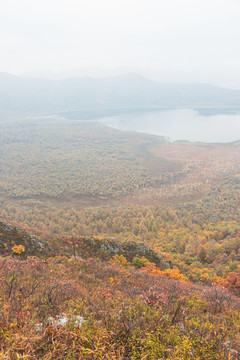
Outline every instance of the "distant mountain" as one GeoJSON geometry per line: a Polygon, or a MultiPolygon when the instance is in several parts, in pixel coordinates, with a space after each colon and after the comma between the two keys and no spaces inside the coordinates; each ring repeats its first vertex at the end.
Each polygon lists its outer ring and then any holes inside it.
{"type": "Polygon", "coordinates": [[[139,75],[131,74],[105,78],[71,78],[59,80],[36,79],[19,77],[3,73],[0,73],[0,110],[13,110],[31,112],[55,112],[79,110],[86,110],[121,109],[128,108],[136,109],[150,107],[190,107],[213,106],[240,107],[240,91],[228,89],[206,84],[185,84],[163,83],[154,82],[139,75]]]}
{"type": "Polygon", "coordinates": [[[234,89],[240,89],[240,78],[239,65],[236,64],[230,68],[227,66],[219,68],[215,67],[208,67],[200,69],[197,72],[192,69],[182,71],[179,69],[171,70],[164,68],[155,69],[144,67],[145,68],[131,66],[109,67],[106,68],[93,66],[76,68],[67,70],[41,70],[22,73],[20,76],[42,79],[59,79],[81,77],[87,77],[100,78],[118,76],[130,73],[135,73],[148,79],[159,82],[172,83],[209,83],[217,86],[234,89]]]}

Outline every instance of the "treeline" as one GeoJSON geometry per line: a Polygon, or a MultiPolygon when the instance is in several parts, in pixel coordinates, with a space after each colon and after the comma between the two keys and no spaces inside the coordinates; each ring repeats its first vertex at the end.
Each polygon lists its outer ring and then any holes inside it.
{"type": "Polygon", "coordinates": [[[219,281],[232,271],[240,271],[239,265],[240,255],[240,187],[237,183],[218,188],[201,200],[176,207],[157,206],[123,205],[116,207],[95,207],[79,210],[73,208],[48,210],[44,208],[25,208],[11,207],[3,202],[1,206],[1,214],[3,218],[11,220],[37,233],[45,234],[79,236],[96,236],[104,238],[114,238],[119,240],[141,242],[169,258],[176,267],[191,280],[208,284],[219,281]]]}

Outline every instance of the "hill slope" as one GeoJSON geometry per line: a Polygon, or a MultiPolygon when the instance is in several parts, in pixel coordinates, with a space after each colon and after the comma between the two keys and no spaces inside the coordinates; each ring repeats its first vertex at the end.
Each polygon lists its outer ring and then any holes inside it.
{"type": "Polygon", "coordinates": [[[170,267],[170,263],[164,255],[159,255],[157,252],[150,249],[144,245],[129,241],[125,242],[120,242],[116,240],[81,237],[56,237],[48,236],[47,240],[45,240],[17,227],[3,221],[0,221],[0,255],[5,255],[18,254],[22,256],[31,255],[37,256],[42,255],[48,255],[53,256],[57,255],[80,256],[85,259],[90,258],[98,258],[104,260],[109,260],[115,256],[113,255],[123,255],[130,263],[135,257],[144,258],[153,263],[163,270],[170,267]]]}
{"type": "Polygon", "coordinates": [[[25,255],[34,255],[47,254],[51,250],[47,242],[33,235],[29,234],[23,230],[18,227],[12,225],[2,221],[0,221],[0,255],[9,255],[15,251],[13,250],[14,245],[17,253],[18,248],[21,244],[23,246],[22,251],[25,255]]]}

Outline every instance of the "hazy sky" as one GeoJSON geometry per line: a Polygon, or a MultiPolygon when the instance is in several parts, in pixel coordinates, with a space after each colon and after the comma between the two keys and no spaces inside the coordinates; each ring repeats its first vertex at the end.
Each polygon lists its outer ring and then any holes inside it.
{"type": "Polygon", "coordinates": [[[125,66],[154,69],[166,74],[182,74],[183,78],[201,79],[201,77],[217,78],[231,82],[234,77],[240,81],[240,0],[34,0],[0,0],[0,42],[1,46],[0,71],[18,74],[35,70],[52,70],[57,71],[95,66],[107,68],[125,66]]]}

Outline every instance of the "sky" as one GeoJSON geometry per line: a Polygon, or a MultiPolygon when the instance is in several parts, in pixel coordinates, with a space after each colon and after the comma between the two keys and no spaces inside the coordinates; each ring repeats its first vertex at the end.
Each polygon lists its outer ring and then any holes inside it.
{"type": "Polygon", "coordinates": [[[0,0],[0,42],[1,46],[0,71],[15,74],[29,73],[40,70],[57,72],[74,71],[84,68],[99,68],[110,69],[122,67],[140,69],[162,81],[200,81],[218,83],[224,86],[240,87],[240,0],[20,0],[0,0]]]}

